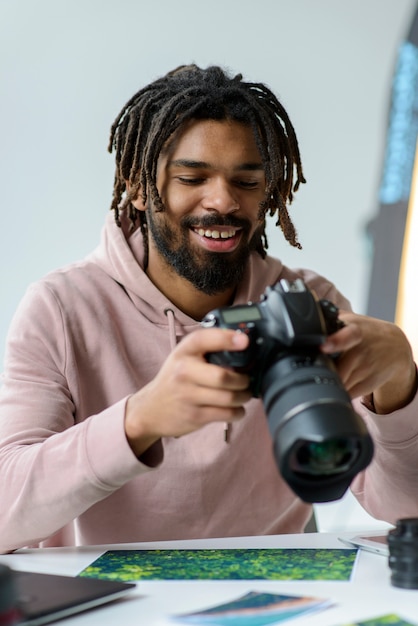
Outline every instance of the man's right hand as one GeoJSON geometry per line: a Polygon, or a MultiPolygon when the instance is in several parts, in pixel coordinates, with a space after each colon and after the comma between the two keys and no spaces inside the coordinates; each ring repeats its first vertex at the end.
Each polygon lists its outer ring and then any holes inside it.
{"type": "Polygon", "coordinates": [[[233,422],[245,416],[244,404],[252,397],[249,387],[249,377],[244,374],[207,362],[205,356],[207,352],[241,350],[248,346],[248,337],[244,334],[232,330],[216,329],[199,329],[184,338],[166,360],[155,378],[128,399],[125,417],[125,430],[128,441],[134,453],[139,457],[154,443],[164,436],[179,437],[199,429],[212,422],[233,422]]]}

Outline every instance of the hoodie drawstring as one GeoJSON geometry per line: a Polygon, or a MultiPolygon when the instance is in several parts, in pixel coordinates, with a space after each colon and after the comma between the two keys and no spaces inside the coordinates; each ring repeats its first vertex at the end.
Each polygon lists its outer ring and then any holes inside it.
{"type": "Polygon", "coordinates": [[[176,334],[175,321],[175,315],[173,310],[169,308],[165,308],[164,312],[167,317],[168,321],[169,336],[170,342],[170,347],[173,351],[177,344],[176,334]]]}

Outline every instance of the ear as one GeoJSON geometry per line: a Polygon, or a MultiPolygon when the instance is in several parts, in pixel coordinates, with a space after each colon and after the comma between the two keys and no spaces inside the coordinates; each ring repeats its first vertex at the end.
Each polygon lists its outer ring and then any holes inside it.
{"type": "MultiPolygon", "coordinates": [[[[132,200],[131,201],[132,205],[138,210],[141,211],[145,211],[146,207],[143,201],[141,191],[141,187],[139,187],[138,190],[136,197],[132,200]]],[[[130,181],[125,180],[126,188],[128,193],[130,192],[131,186],[129,182],[130,181]]]]}

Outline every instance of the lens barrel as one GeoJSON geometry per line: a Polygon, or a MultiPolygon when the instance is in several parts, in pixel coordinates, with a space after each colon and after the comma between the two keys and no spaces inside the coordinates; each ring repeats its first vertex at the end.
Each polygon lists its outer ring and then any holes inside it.
{"type": "Polygon", "coordinates": [[[389,548],[389,566],[391,570],[391,582],[394,586],[407,589],[418,589],[418,518],[404,518],[397,521],[396,526],[393,530],[389,531],[387,539],[389,548]]]}
{"type": "Polygon", "coordinates": [[[343,496],[355,475],[369,464],[373,455],[373,443],[362,418],[354,411],[350,399],[337,374],[332,359],[320,353],[301,353],[280,357],[267,371],[263,379],[261,393],[272,439],[276,461],[282,475],[296,494],[303,500],[308,503],[335,501],[343,496]]]}

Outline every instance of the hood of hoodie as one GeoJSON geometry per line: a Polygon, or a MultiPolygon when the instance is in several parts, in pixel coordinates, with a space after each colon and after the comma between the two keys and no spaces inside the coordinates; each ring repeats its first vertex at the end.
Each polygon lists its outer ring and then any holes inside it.
{"type": "MultiPolygon", "coordinates": [[[[177,322],[186,332],[197,326],[199,322],[187,315],[173,304],[150,280],[144,270],[144,250],[142,233],[138,228],[130,234],[123,223],[121,228],[115,222],[113,213],[108,213],[102,232],[100,244],[87,259],[96,264],[108,275],[122,286],[133,302],[150,321],[159,325],[168,325],[166,310],[172,311],[177,322]]],[[[254,252],[250,256],[244,276],[236,293],[233,304],[242,304],[252,301],[258,301],[267,286],[275,283],[279,278],[283,268],[282,263],[278,260],[271,257],[261,258],[259,254],[254,252]]]]}

